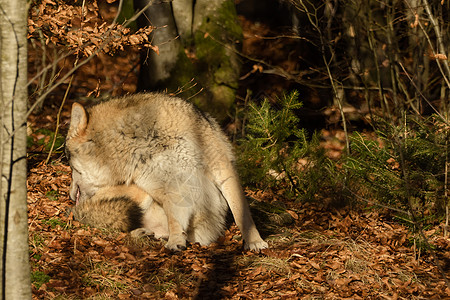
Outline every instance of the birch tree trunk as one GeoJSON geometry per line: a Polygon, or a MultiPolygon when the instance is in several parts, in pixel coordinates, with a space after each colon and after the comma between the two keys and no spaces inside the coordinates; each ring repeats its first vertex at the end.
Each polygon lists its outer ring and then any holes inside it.
{"type": "Polygon", "coordinates": [[[0,265],[2,273],[1,295],[2,299],[31,299],[31,290],[28,248],[28,235],[26,189],[26,123],[27,99],[27,0],[0,0],[0,137],[0,171],[1,175],[0,188],[1,193],[0,204],[0,248],[1,256],[0,265]]]}

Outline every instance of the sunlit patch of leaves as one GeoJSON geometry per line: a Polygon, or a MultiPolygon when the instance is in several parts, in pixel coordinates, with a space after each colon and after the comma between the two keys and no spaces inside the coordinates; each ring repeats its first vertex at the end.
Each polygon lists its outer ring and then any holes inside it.
{"type": "Polygon", "coordinates": [[[105,261],[99,262],[95,262],[91,261],[87,272],[83,275],[82,280],[85,285],[89,287],[94,287],[102,291],[106,290],[114,294],[126,292],[129,287],[126,283],[122,282],[122,278],[126,275],[124,271],[119,264],[119,266],[115,264],[105,261]]]}
{"type": "Polygon", "coordinates": [[[288,261],[288,259],[282,258],[271,257],[255,256],[243,256],[237,258],[235,263],[241,267],[255,270],[256,269],[267,271],[275,271],[288,277],[291,273],[288,261]]]}

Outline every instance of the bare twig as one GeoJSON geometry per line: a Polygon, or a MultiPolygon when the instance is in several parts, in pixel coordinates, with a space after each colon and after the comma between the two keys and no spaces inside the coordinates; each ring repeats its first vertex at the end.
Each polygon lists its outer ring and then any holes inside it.
{"type": "MultiPolygon", "coordinates": [[[[340,112],[342,124],[345,136],[346,144],[346,150],[348,155],[350,152],[350,146],[348,132],[347,128],[346,119],[343,109],[343,100],[338,90],[338,83],[331,72],[330,65],[334,58],[334,51],[330,46],[328,47],[331,54],[330,60],[327,59],[325,50],[326,44],[323,33],[320,28],[318,23],[319,21],[317,17],[317,9],[312,13],[306,4],[305,4],[303,0],[299,0],[298,3],[302,8],[306,14],[310,23],[315,29],[318,32],[321,44],[322,59],[326,68],[327,74],[331,84],[334,96],[338,105],[340,112]]],[[[343,85],[339,84],[341,89],[343,85]]]]}
{"type": "MultiPolygon", "coordinates": [[[[36,107],[52,92],[59,86],[62,84],[73,74],[81,67],[86,64],[101,52],[108,44],[113,38],[110,34],[113,28],[116,23],[112,23],[110,27],[106,33],[105,32],[105,37],[102,42],[94,52],[75,66],[70,70],[60,79],[47,89],[33,104],[28,111],[23,122],[26,122],[26,120],[31,114],[36,107]]],[[[131,18],[122,25],[127,26],[132,22],[136,20],[139,16],[145,12],[145,10],[153,4],[155,0],[152,0],[143,8],[138,12],[131,18]]],[[[76,53],[76,50],[72,50],[55,61],[52,65],[56,64],[63,59],[72,55],[76,53]]],[[[42,74],[42,71],[37,75],[29,82],[29,84],[35,79],[42,74]]],[[[117,22],[117,17],[120,13],[120,10],[119,10],[114,21],[117,22]]],[[[46,68],[50,68],[53,66],[49,66],[46,68]]],[[[13,131],[10,135],[14,135],[13,131]]],[[[121,3],[124,1],[122,0],[119,2],[121,3]]],[[[85,46],[89,44],[88,42],[85,46]]],[[[121,5],[118,6],[121,7],[121,5]]]]}
{"type": "MultiPolygon", "coordinates": [[[[433,49],[431,41],[429,39],[429,44],[432,50],[438,66],[440,70],[449,89],[450,89],[450,67],[448,61],[448,56],[446,52],[446,46],[443,41],[442,35],[440,31],[439,25],[431,10],[430,6],[427,0],[422,0],[431,24],[435,32],[437,43],[439,50],[439,54],[445,56],[445,61],[443,62],[443,66],[446,72],[442,71],[441,59],[438,58],[437,54],[433,49]]],[[[424,28],[421,26],[422,30],[424,28]]]]}
{"type": "MultiPolygon", "coordinates": [[[[47,157],[44,163],[44,164],[48,164],[49,161],[53,151],[56,141],[59,130],[60,120],[61,113],[71,87],[74,76],[74,74],[73,73],[69,81],[68,87],[67,87],[63,98],[57,114],[57,121],[55,130],[51,146],[47,157]]],[[[75,67],[78,61],[78,57],[74,64],[75,67]]]]}
{"type": "Polygon", "coordinates": [[[398,62],[398,63],[404,72],[405,75],[407,76],[411,83],[416,89],[416,90],[419,94],[427,103],[440,118],[442,122],[443,122],[448,125],[449,124],[448,119],[443,116],[432,104],[423,94],[421,90],[417,87],[416,83],[414,82],[405,68],[401,62],[398,62]]]}
{"type": "MultiPolygon", "coordinates": [[[[448,137],[446,140],[446,158],[444,172],[444,195],[446,214],[446,220],[444,228],[444,237],[447,237],[448,235],[450,212],[449,211],[449,200],[448,189],[449,191],[448,180],[449,168],[450,162],[448,161],[449,157],[449,146],[448,137]]],[[[447,137],[449,135],[448,131],[447,133],[447,137]]]]}
{"type": "MultiPolygon", "coordinates": [[[[444,64],[443,62],[444,67],[442,66],[441,61],[438,54],[435,50],[434,45],[423,24],[419,18],[417,22],[424,34],[428,42],[428,46],[429,46],[433,56],[447,86],[450,90],[450,68],[447,60],[444,64]]],[[[448,58],[448,55],[446,54],[445,47],[439,27],[438,23],[432,12],[429,4],[427,0],[422,0],[427,14],[436,36],[437,40],[437,44],[441,55],[448,58]]],[[[410,10],[415,9],[411,7],[409,2],[405,1],[410,10]]]]}

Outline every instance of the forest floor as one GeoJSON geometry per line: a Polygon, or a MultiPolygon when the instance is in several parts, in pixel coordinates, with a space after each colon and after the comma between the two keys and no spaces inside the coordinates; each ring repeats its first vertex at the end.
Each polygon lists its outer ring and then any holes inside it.
{"type": "MultiPolygon", "coordinates": [[[[450,278],[450,239],[438,234],[440,228],[428,228],[426,233],[437,257],[420,245],[414,245],[415,237],[407,227],[394,220],[389,212],[363,207],[330,208],[317,202],[300,204],[293,199],[285,199],[274,191],[258,191],[246,189],[246,194],[252,201],[269,203],[283,202],[293,222],[275,228],[261,222],[256,222],[271,247],[258,253],[243,250],[239,229],[232,223],[219,241],[207,247],[191,244],[184,252],[172,253],[164,248],[164,242],[150,238],[132,239],[129,234],[87,227],[72,219],[68,209],[75,204],[69,199],[70,169],[60,149],[56,151],[49,163],[44,164],[46,148],[55,129],[58,105],[51,105],[63,96],[63,90],[51,97],[48,105],[29,119],[28,194],[30,254],[34,299],[275,299],[450,299],[450,290],[444,277],[450,278]]],[[[135,79],[130,69],[118,70],[122,65],[128,68],[137,62],[137,54],[131,64],[129,52],[127,56],[101,57],[93,64],[82,69],[82,78],[73,80],[72,98],[85,94],[89,91],[107,90],[112,94],[133,92],[135,79]],[[131,78],[124,81],[116,74],[129,74],[131,78]],[[98,80],[98,74],[106,80],[98,80]]],[[[244,29],[247,49],[264,49],[253,45],[250,36],[261,35],[263,25],[247,22],[244,29]]],[[[70,101],[64,107],[61,117],[62,135],[66,132],[69,119],[70,101]]],[[[324,146],[331,151],[339,152],[343,147],[341,139],[328,139],[324,146]]],[[[279,64],[287,69],[291,62],[287,59],[279,64]]],[[[281,84],[271,91],[276,93],[286,87],[281,84]]],[[[277,43],[271,50],[278,53],[282,50],[277,43]]],[[[267,56],[274,56],[269,47],[264,47],[267,56]]],[[[326,134],[334,136],[335,132],[322,130],[326,134]]],[[[250,50],[248,55],[257,55],[250,50]]]]}
{"type": "MultiPolygon", "coordinates": [[[[450,292],[429,251],[420,255],[411,243],[412,235],[406,227],[377,212],[353,208],[331,209],[312,204],[303,204],[285,200],[288,211],[294,218],[292,224],[278,228],[265,238],[271,247],[258,254],[243,250],[238,229],[233,224],[218,242],[207,247],[202,247],[196,244],[191,245],[184,251],[175,254],[163,248],[164,242],[147,238],[135,240],[125,233],[90,228],[72,220],[67,210],[74,204],[69,199],[70,168],[59,160],[46,165],[40,164],[29,169],[28,188],[30,251],[33,279],[33,294],[35,299],[110,299],[289,299],[448,299],[450,292]]],[[[426,232],[439,257],[439,262],[448,273],[450,253],[450,239],[434,235],[435,229],[426,232]]],[[[273,202],[279,198],[270,192],[252,191],[247,190],[247,194],[257,201],[273,202]]],[[[263,232],[265,224],[257,224],[263,232]]]]}

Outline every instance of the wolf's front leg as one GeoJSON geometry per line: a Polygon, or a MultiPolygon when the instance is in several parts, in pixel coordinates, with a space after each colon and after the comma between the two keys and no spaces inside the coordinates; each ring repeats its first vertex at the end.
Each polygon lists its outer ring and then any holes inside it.
{"type": "Polygon", "coordinates": [[[186,248],[186,240],[187,236],[185,232],[179,222],[171,214],[168,214],[169,236],[167,243],[165,245],[166,248],[170,250],[175,251],[185,250],[186,248]]]}
{"type": "Polygon", "coordinates": [[[186,241],[187,237],[186,233],[192,213],[192,207],[183,202],[182,197],[176,194],[168,193],[164,193],[162,192],[157,195],[152,195],[157,202],[161,205],[167,217],[168,233],[168,240],[164,247],[173,251],[178,251],[186,249],[186,241]]]}

